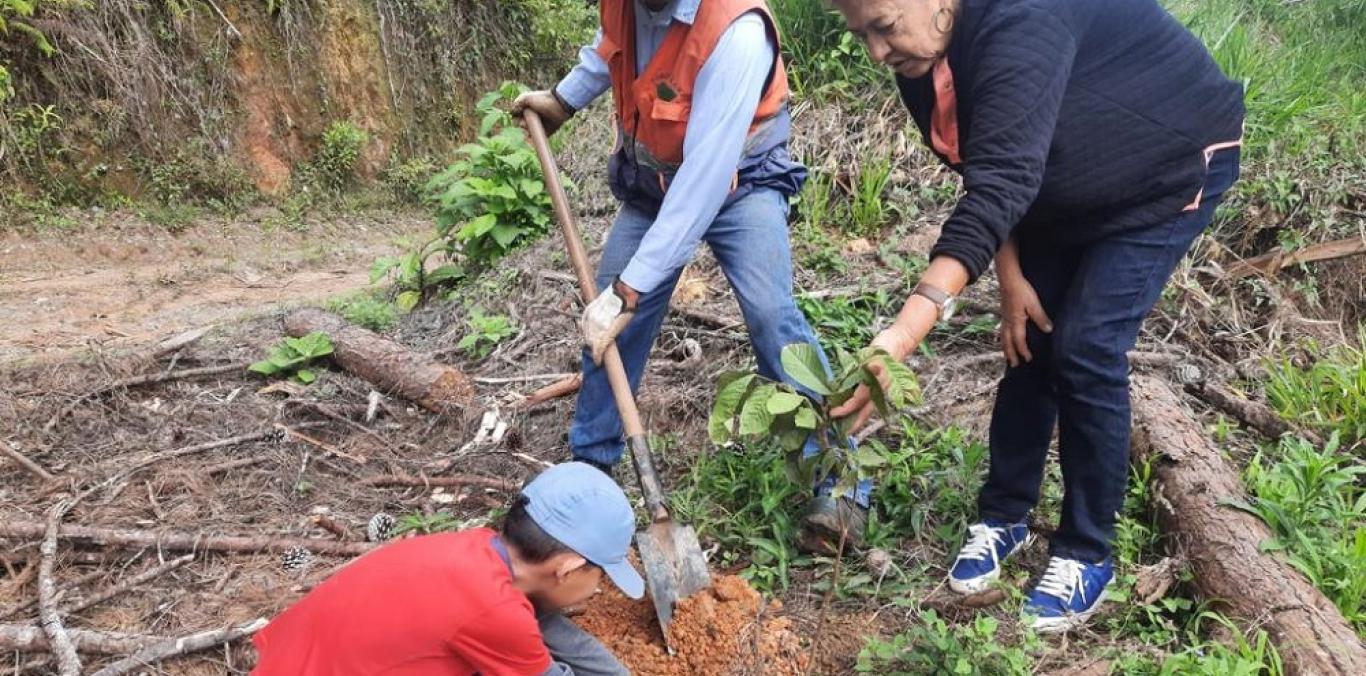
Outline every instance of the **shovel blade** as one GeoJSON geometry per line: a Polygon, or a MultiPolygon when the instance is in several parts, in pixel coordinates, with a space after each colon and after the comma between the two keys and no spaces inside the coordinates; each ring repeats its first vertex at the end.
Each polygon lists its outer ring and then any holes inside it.
{"type": "Polygon", "coordinates": [[[710,586],[710,576],[695,529],[667,520],[658,522],[636,534],[636,545],[645,573],[647,588],[654,606],[667,646],[672,650],[669,628],[677,602],[710,586]]]}

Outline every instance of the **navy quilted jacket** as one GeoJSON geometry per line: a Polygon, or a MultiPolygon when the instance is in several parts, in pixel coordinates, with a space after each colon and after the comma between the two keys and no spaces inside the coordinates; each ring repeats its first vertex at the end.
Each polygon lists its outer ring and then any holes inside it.
{"type": "MultiPolygon", "coordinates": [[[[1204,180],[1206,146],[1239,139],[1244,115],[1241,86],[1225,77],[1201,42],[1153,0],[963,0],[948,53],[957,99],[961,165],[952,167],[962,174],[966,193],[947,222],[931,255],[948,255],[963,262],[975,281],[1012,231],[1047,236],[1061,245],[1079,244],[1171,219],[1193,200],[1204,180]]],[[[927,141],[935,94],[931,75],[915,79],[897,78],[902,98],[927,141]]]]}

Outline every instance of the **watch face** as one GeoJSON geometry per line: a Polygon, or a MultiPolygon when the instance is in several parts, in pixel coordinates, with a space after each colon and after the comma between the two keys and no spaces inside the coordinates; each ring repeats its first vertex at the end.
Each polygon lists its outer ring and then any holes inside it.
{"type": "Polygon", "coordinates": [[[957,298],[950,296],[940,307],[940,321],[948,321],[955,313],[957,308],[958,302],[957,298]]]}

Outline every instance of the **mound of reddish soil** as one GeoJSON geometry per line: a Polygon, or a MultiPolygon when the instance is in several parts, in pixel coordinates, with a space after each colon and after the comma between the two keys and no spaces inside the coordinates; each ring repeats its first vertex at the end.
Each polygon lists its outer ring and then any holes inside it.
{"type": "Polygon", "coordinates": [[[728,674],[759,674],[782,676],[804,673],[808,658],[788,618],[771,616],[781,606],[775,603],[765,607],[760,595],[740,577],[715,577],[713,587],[680,602],[671,626],[675,655],[668,654],[648,596],[638,601],[627,599],[614,588],[608,588],[591,602],[583,615],[575,618],[579,625],[596,636],[635,674],[642,676],[714,676],[728,674]]]}

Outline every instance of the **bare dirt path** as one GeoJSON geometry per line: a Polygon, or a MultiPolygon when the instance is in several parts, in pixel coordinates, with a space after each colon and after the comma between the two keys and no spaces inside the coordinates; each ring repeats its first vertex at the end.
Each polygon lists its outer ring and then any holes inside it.
{"type": "Polygon", "coordinates": [[[141,344],[191,328],[270,310],[280,305],[316,301],[367,285],[369,264],[378,256],[399,252],[403,243],[431,226],[419,213],[374,212],[335,218],[293,231],[273,226],[258,212],[229,220],[215,219],[198,222],[176,234],[127,214],[107,214],[79,230],[0,234],[0,365],[65,356],[83,349],[141,344]]]}

